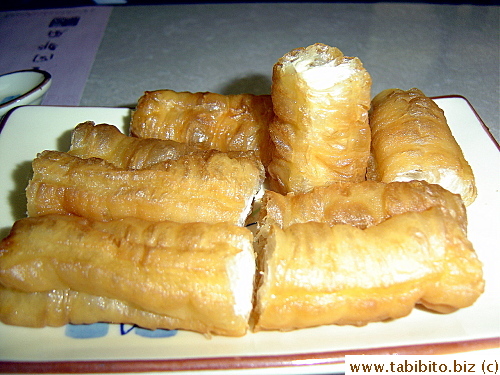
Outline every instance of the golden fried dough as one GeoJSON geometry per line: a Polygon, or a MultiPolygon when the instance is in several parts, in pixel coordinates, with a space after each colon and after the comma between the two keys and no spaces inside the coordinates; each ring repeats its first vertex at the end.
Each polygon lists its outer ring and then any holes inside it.
{"type": "Polygon", "coordinates": [[[0,243],[0,284],[10,290],[27,293],[26,295],[5,291],[0,292],[3,320],[9,322],[29,322],[29,326],[58,325],[68,322],[77,323],[101,321],[136,323],[148,328],[183,328],[201,332],[237,336],[245,334],[252,305],[255,264],[251,233],[248,229],[225,223],[210,224],[200,223],[151,222],[132,218],[108,222],[100,222],[69,215],[47,215],[42,217],[21,219],[15,223],[9,236],[0,243]],[[97,306],[87,308],[82,311],[57,311],[60,307],[70,309],[87,302],[97,302],[97,306]],[[33,309],[38,317],[17,317],[12,315],[31,314],[27,301],[34,301],[33,309]]]}
{"type": "Polygon", "coordinates": [[[68,153],[79,158],[99,158],[119,168],[130,169],[145,169],[157,163],[168,160],[175,160],[179,158],[201,150],[201,149],[186,144],[168,140],[150,139],[145,139],[127,136],[118,130],[115,126],[106,124],[96,124],[90,121],[87,121],[76,126],[72,133],[71,147],[68,153]]]}
{"type": "Polygon", "coordinates": [[[329,324],[342,324],[362,325],[372,322],[403,317],[410,313],[416,303],[433,310],[444,313],[472,305],[483,291],[482,266],[459,224],[442,208],[434,207],[424,212],[406,212],[364,230],[348,225],[329,226],[325,223],[312,222],[295,224],[285,229],[273,225],[262,253],[258,261],[260,276],[256,302],[256,330],[285,330],[329,324]]]}
{"type": "Polygon", "coordinates": [[[438,184],[455,193],[460,194],[466,206],[470,205],[474,201],[477,194],[473,172],[466,160],[449,127],[443,112],[431,98],[425,96],[420,90],[414,88],[407,91],[396,89],[384,90],[373,99],[370,117],[370,123],[372,135],[372,160],[368,174],[369,178],[384,182],[399,181],[424,180],[430,183],[438,184]]]}
{"type": "Polygon", "coordinates": [[[290,193],[285,196],[272,191],[266,191],[262,200],[259,221],[261,227],[269,226],[274,224],[284,228],[296,223],[300,223],[312,221],[323,222],[331,226],[338,224],[348,224],[363,229],[370,226],[376,225],[393,216],[406,212],[420,212],[435,206],[444,207],[463,229],[467,229],[467,219],[465,207],[459,195],[452,193],[438,185],[421,181],[384,183],[373,181],[364,181],[359,183],[334,183],[328,186],[315,188],[309,192],[296,194],[290,193]]]}
{"type": "Polygon", "coordinates": [[[319,43],[303,48],[299,48],[291,51],[278,60],[273,69],[272,97],[275,119],[270,126],[270,136],[273,143],[272,159],[268,169],[271,178],[271,189],[281,193],[296,192],[306,192],[317,186],[324,186],[336,181],[357,182],[364,180],[370,151],[370,129],[368,123],[368,112],[370,105],[371,78],[358,58],[344,56],[342,52],[336,48],[319,43]]]}
{"type": "Polygon", "coordinates": [[[157,90],[155,91],[146,91],[140,99],[132,116],[130,130],[132,135],[143,138],[156,138],[175,141],[192,145],[196,145],[205,149],[214,149],[225,152],[230,151],[254,151],[266,166],[269,157],[268,152],[269,139],[268,134],[268,126],[273,116],[271,97],[267,95],[254,95],[250,94],[228,95],[206,92],[193,93],[189,92],[176,92],[172,90],[157,90]]]}
{"type": "Polygon", "coordinates": [[[62,152],[52,151],[43,151],[33,162],[34,175],[27,188],[28,212],[29,216],[36,216],[58,213],[67,213],[82,216],[94,220],[112,220],[128,217],[135,217],[152,221],[171,220],[181,222],[192,222],[199,221],[215,223],[225,221],[244,226],[246,218],[250,212],[253,198],[260,190],[265,175],[262,165],[252,152],[240,153],[224,153],[212,150],[158,163],[146,169],[132,170],[118,168],[98,158],[82,159],[62,152]]]}

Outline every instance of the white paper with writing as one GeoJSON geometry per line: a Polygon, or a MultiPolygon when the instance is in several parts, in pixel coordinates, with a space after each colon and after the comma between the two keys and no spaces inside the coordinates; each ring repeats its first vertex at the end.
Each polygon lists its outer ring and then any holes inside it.
{"type": "Polygon", "coordinates": [[[108,21],[112,7],[91,6],[83,7],[4,12],[0,13],[0,74],[18,70],[35,68],[48,71],[53,76],[53,82],[42,103],[44,105],[78,105],[80,100],[97,51],[108,21]]]}

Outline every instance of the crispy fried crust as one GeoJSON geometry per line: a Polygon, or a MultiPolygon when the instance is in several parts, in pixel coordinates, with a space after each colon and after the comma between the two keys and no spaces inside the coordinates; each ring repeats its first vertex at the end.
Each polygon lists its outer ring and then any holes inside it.
{"type": "Polygon", "coordinates": [[[264,170],[261,163],[252,152],[228,154],[211,150],[156,164],[147,169],[131,170],[118,168],[98,158],[81,159],[63,152],[51,151],[43,151],[33,162],[34,175],[27,188],[28,212],[29,216],[36,216],[58,213],[69,213],[97,220],[109,221],[126,217],[134,217],[154,221],[171,220],[181,222],[218,222],[227,221],[234,224],[243,225],[251,207],[252,200],[260,189],[264,178],[264,170]]]}
{"type": "Polygon", "coordinates": [[[254,95],[250,94],[228,95],[206,92],[193,93],[189,92],[176,92],[172,90],[145,91],[138,102],[137,107],[132,116],[130,130],[132,135],[143,138],[156,138],[175,141],[192,145],[196,145],[204,149],[214,149],[225,152],[230,151],[254,151],[266,166],[269,158],[268,151],[268,126],[273,116],[271,97],[267,95],[254,95]]]}
{"type": "Polygon", "coordinates": [[[119,168],[130,169],[145,169],[163,161],[172,160],[176,160],[190,154],[202,150],[197,147],[169,140],[151,139],[145,139],[127,136],[118,130],[115,126],[106,124],[96,124],[90,121],[88,121],[77,125],[73,131],[72,136],[71,147],[68,153],[79,158],[99,158],[119,168]]]}
{"type": "Polygon", "coordinates": [[[41,217],[21,219],[15,223],[9,236],[0,243],[0,284],[11,291],[0,292],[2,319],[10,323],[27,321],[30,326],[57,325],[68,323],[87,323],[101,321],[137,323],[147,328],[182,328],[207,333],[241,336],[246,332],[250,313],[255,267],[251,232],[247,229],[225,223],[212,224],[200,223],[150,222],[132,218],[109,222],[99,222],[68,215],[49,215],[41,217]],[[78,306],[87,302],[98,302],[97,306],[86,308],[80,312],[73,310],[78,306]],[[27,301],[34,301],[33,311],[38,311],[35,317],[22,317],[31,311],[27,301]]]}
{"type": "Polygon", "coordinates": [[[272,98],[274,111],[276,116],[269,129],[273,144],[272,159],[268,169],[271,178],[271,189],[281,193],[296,192],[305,192],[317,186],[324,186],[336,181],[356,182],[364,180],[370,151],[370,131],[368,123],[368,112],[370,101],[371,78],[357,57],[345,57],[339,49],[320,44],[315,44],[308,47],[295,49],[281,57],[273,68],[272,98]]]}
{"type": "Polygon", "coordinates": [[[5,324],[27,327],[39,328],[44,327],[58,327],[68,324],[91,324],[99,322],[134,324],[143,328],[152,329],[187,329],[208,334],[210,333],[205,324],[195,320],[187,322],[183,319],[173,318],[169,316],[152,313],[120,300],[69,290],[54,290],[47,292],[38,292],[28,293],[6,288],[0,285],[0,320],[5,324]]]}
{"type": "Polygon", "coordinates": [[[324,223],[311,222],[292,225],[285,230],[273,225],[264,250],[259,262],[262,275],[257,293],[256,312],[256,330],[287,330],[329,324],[343,324],[362,325],[372,322],[403,317],[410,313],[414,306],[419,303],[434,311],[445,313],[471,305],[483,291],[482,267],[471,245],[460,226],[442,208],[434,207],[421,213],[409,212],[395,216],[377,225],[363,230],[347,225],[339,225],[331,227],[324,223]]]}
{"type": "Polygon", "coordinates": [[[437,106],[433,100],[425,96],[420,90],[414,88],[407,91],[396,89],[384,90],[373,99],[370,117],[370,123],[372,134],[372,155],[373,159],[368,174],[369,178],[385,182],[398,181],[423,180],[440,185],[456,194],[460,194],[466,206],[470,205],[474,201],[477,194],[473,172],[470,166],[467,162],[448,125],[443,111],[437,106]]]}
{"type": "Polygon", "coordinates": [[[259,227],[266,227],[274,224],[284,228],[294,224],[312,221],[323,222],[331,226],[339,224],[346,224],[355,226],[362,229],[378,224],[391,217],[406,212],[421,212],[435,206],[444,207],[457,221],[465,232],[467,225],[467,219],[465,207],[459,195],[453,194],[440,186],[421,181],[384,183],[373,181],[365,181],[360,183],[337,183],[324,187],[317,187],[307,193],[282,195],[271,191],[266,191],[263,197],[259,219],[259,227]]]}

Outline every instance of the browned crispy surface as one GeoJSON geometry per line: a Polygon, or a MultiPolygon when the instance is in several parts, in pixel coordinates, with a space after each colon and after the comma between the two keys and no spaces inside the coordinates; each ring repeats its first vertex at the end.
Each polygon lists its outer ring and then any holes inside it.
{"type": "Polygon", "coordinates": [[[372,154],[373,160],[368,175],[372,178],[383,182],[417,180],[423,180],[441,185],[445,188],[461,196],[467,206],[473,202],[477,194],[473,173],[452,133],[442,110],[437,106],[433,100],[425,96],[420,90],[414,88],[409,90],[392,89],[384,90],[373,99],[370,117],[370,123],[372,134],[372,154]]]}
{"type": "Polygon", "coordinates": [[[284,228],[294,224],[312,221],[323,222],[331,226],[338,224],[346,224],[355,226],[362,229],[375,225],[393,216],[406,212],[420,212],[435,206],[444,207],[463,229],[467,229],[467,220],[466,211],[460,196],[452,193],[438,185],[426,183],[425,181],[399,182],[386,183],[371,181],[366,181],[358,183],[335,183],[329,186],[315,188],[307,193],[282,195],[271,191],[266,191],[262,200],[259,223],[262,228],[274,224],[284,228]]]}
{"type": "Polygon", "coordinates": [[[190,146],[186,144],[168,140],[152,139],[146,139],[127,136],[118,130],[115,126],[106,124],[96,124],[89,121],[77,125],[73,131],[72,136],[71,146],[69,154],[81,158],[99,158],[119,168],[130,169],[145,169],[163,161],[180,159],[179,158],[201,150],[194,146],[190,146]]]}
{"type": "Polygon", "coordinates": [[[185,329],[208,334],[212,333],[216,334],[237,335],[241,337],[241,333],[231,332],[215,327],[209,327],[203,322],[193,319],[189,321],[143,310],[133,305],[120,300],[100,296],[96,296],[70,290],[54,290],[47,292],[40,292],[28,293],[6,288],[0,285],[0,320],[5,324],[36,328],[47,327],[58,327],[68,324],[91,324],[99,322],[133,324],[148,329],[185,329]]]}
{"type": "Polygon", "coordinates": [[[183,328],[201,332],[240,336],[246,332],[251,304],[251,291],[248,295],[246,313],[236,311],[236,289],[231,278],[244,267],[247,276],[242,276],[247,292],[252,290],[255,265],[252,247],[252,233],[247,229],[225,223],[212,224],[200,223],[150,222],[132,218],[109,222],[99,222],[68,215],[48,215],[43,217],[21,219],[15,223],[9,236],[0,243],[0,283],[5,288],[0,292],[1,318],[7,323],[33,326],[56,325],[67,323],[87,323],[102,321],[135,323],[148,328],[183,328]],[[238,266],[232,263],[235,258],[244,255],[243,262],[238,266]],[[86,303],[96,303],[81,309],[86,303]]]}
{"type": "Polygon", "coordinates": [[[391,218],[377,225],[364,230],[348,225],[338,225],[331,227],[324,223],[311,222],[292,225],[285,230],[273,225],[259,264],[263,273],[257,293],[256,312],[256,330],[285,330],[329,324],[344,324],[363,325],[367,323],[406,316],[418,302],[430,309],[444,313],[471,305],[483,291],[482,268],[471,245],[460,226],[441,208],[435,207],[421,213],[409,212],[391,218]]]}
{"type": "Polygon", "coordinates": [[[136,109],[132,116],[130,130],[132,135],[143,138],[156,138],[175,141],[192,145],[196,145],[205,149],[214,149],[225,152],[230,151],[254,151],[266,166],[268,161],[268,125],[273,116],[271,99],[269,95],[254,95],[250,94],[230,95],[223,95],[215,93],[203,92],[194,93],[188,92],[177,92],[170,90],[158,90],[156,91],[146,91],[139,101],[136,109]]]}
{"type": "Polygon", "coordinates": [[[90,218],[94,220],[113,220],[130,216],[153,221],[171,220],[181,222],[219,222],[226,221],[240,225],[244,224],[253,197],[260,189],[264,176],[263,166],[252,152],[231,154],[214,151],[207,151],[159,163],[146,169],[132,170],[118,168],[97,158],[81,159],[63,152],[43,151],[33,162],[34,175],[27,188],[28,210],[29,217],[58,213],[68,213],[90,218]]]}
{"type": "Polygon", "coordinates": [[[368,123],[368,111],[370,104],[371,78],[358,58],[345,57],[339,49],[320,44],[315,44],[308,47],[295,49],[281,57],[273,68],[272,100],[276,117],[270,126],[270,134],[273,145],[272,160],[269,166],[269,172],[272,178],[271,189],[281,193],[296,192],[305,192],[316,186],[324,186],[336,181],[356,182],[364,180],[370,149],[370,131],[368,123]]]}

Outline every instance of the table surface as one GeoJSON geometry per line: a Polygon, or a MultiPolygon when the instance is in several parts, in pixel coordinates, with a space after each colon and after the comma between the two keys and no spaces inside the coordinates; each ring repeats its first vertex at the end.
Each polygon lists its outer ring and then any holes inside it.
{"type": "Polygon", "coordinates": [[[428,4],[423,3],[259,3],[123,6],[114,7],[82,96],[81,106],[134,106],[145,90],[168,89],[179,91],[210,91],[225,94],[249,93],[266,94],[270,92],[272,67],[281,56],[292,49],[320,42],[337,47],[346,55],[359,57],[372,77],[372,95],[391,87],[406,89],[417,87],[429,96],[460,95],[468,99],[496,139],[500,142],[499,105],[499,23],[500,7],[492,6],[428,4]]]}

